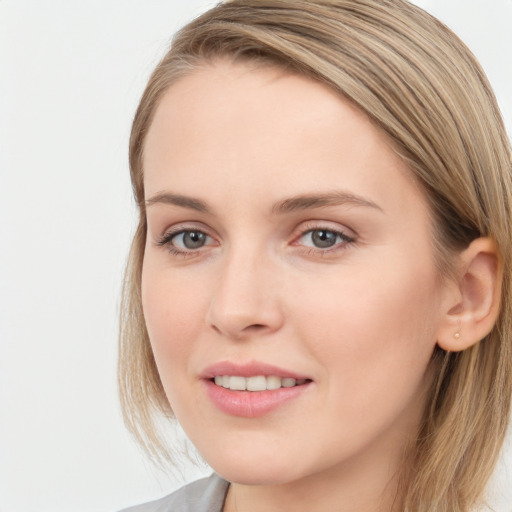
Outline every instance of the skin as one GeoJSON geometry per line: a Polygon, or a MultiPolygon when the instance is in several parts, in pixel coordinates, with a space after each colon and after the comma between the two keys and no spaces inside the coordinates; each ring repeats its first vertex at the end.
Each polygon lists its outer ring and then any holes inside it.
{"type": "Polygon", "coordinates": [[[142,278],[142,295],[145,318],[160,377],[174,413],[203,456],[220,475],[232,482],[224,511],[389,511],[396,496],[396,476],[409,443],[417,431],[429,382],[428,365],[444,315],[449,290],[436,271],[432,241],[432,225],[426,199],[386,137],[360,111],[322,84],[279,70],[220,61],[201,67],[169,88],[157,110],[146,140],[144,162],[148,231],[142,278]],[[306,375],[313,381],[301,395],[261,418],[240,418],[223,413],[209,400],[200,374],[208,365],[225,360],[242,363],[260,361],[306,375]],[[291,197],[340,191],[362,199],[281,211],[275,207],[291,197]],[[188,229],[206,234],[204,246],[186,248],[182,234],[167,236],[188,229]],[[323,229],[339,232],[332,247],[318,248],[312,235],[323,229]],[[209,211],[199,211],[195,203],[170,204],[161,200],[163,192],[200,200],[209,211]]]}

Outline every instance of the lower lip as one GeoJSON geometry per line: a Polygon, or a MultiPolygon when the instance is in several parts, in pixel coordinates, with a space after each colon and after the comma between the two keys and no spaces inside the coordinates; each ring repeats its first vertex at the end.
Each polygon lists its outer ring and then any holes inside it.
{"type": "Polygon", "coordinates": [[[255,391],[233,391],[217,385],[211,380],[205,380],[208,395],[214,404],[223,412],[227,414],[240,417],[251,418],[262,416],[271,412],[288,402],[300,396],[306,389],[310,387],[310,383],[286,388],[280,388],[275,390],[255,391]]]}

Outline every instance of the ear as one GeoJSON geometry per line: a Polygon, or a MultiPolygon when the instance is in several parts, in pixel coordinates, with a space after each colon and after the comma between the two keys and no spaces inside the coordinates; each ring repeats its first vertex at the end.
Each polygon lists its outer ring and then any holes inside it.
{"type": "Polygon", "coordinates": [[[463,251],[458,255],[457,277],[454,282],[447,283],[443,304],[443,318],[440,324],[437,341],[439,346],[446,351],[461,351],[479,342],[490,332],[498,316],[501,296],[502,265],[495,242],[489,238],[477,238],[463,251]]]}

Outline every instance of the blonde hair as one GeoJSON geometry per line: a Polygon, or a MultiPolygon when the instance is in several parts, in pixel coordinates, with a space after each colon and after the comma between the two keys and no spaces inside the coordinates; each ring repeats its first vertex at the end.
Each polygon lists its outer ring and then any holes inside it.
{"type": "Polygon", "coordinates": [[[510,147],[497,103],[483,70],[466,46],[443,24],[419,8],[403,0],[232,0],[220,4],[187,25],[176,35],[170,48],[151,76],[134,119],[130,143],[131,180],[141,215],[127,265],[121,320],[119,374],[121,400],[127,426],[152,456],[166,455],[155,424],[155,412],[172,416],[154,361],[143,316],[140,287],[146,228],[142,158],[145,138],[162,95],[175,82],[204,63],[222,57],[271,64],[319,80],[355,104],[391,137],[398,151],[421,184],[430,203],[436,227],[434,241],[441,273],[450,275],[450,256],[480,235],[494,238],[503,262],[502,305],[496,325],[485,339],[461,353],[446,353],[436,348],[432,361],[435,377],[415,449],[415,467],[404,483],[404,511],[465,512],[482,498],[482,494],[497,459],[507,427],[512,391],[512,344],[511,227],[512,168],[510,147]]]}

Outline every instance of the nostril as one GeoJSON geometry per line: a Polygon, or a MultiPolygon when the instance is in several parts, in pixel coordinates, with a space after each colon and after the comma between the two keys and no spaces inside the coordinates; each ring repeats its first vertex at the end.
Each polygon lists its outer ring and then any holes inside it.
{"type": "Polygon", "coordinates": [[[246,330],[260,330],[266,327],[262,324],[253,324],[246,327],[246,330]]]}

